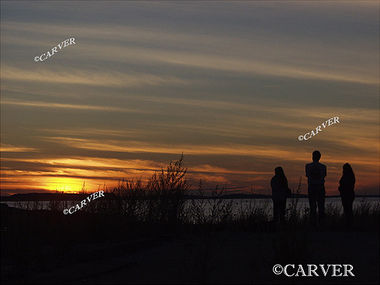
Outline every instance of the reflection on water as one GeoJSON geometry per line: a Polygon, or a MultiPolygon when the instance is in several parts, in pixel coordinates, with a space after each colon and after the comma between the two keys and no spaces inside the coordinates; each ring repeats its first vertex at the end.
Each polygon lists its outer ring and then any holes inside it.
{"type": "MultiPolygon", "coordinates": [[[[184,206],[184,210],[189,212],[194,205],[201,208],[206,216],[211,215],[216,204],[218,208],[226,207],[230,207],[232,216],[238,216],[243,213],[247,213],[259,210],[260,212],[270,216],[272,215],[272,199],[220,199],[222,200],[214,199],[194,199],[192,200],[186,200],[184,206]]],[[[53,202],[47,201],[5,201],[0,203],[2,203],[12,207],[29,210],[33,210],[38,209],[43,210],[47,210],[51,209],[52,203],[61,203],[59,208],[63,207],[67,208],[81,202],[79,201],[57,201],[53,202]]],[[[309,207],[308,198],[287,198],[287,209],[296,206],[296,208],[301,215],[306,213],[309,207]]],[[[343,210],[340,197],[332,197],[330,198],[326,198],[326,213],[330,210],[342,213],[343,210]]],[[[354,209],[364,204],[372,208],[379,204],[379,198],[375,197],[357,197],[354,201],[354,209]]],[[[86,210],[85,206],[82,210],[86,210]]]]}

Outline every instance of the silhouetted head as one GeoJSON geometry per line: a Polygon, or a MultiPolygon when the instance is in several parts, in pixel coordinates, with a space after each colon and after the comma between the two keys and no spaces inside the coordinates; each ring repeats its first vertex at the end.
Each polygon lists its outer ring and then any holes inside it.
{"type": "Polygon", "coordinates": [[[285,176],[283,168],[279,166],[275,168],[275,177],[277,178],[281,185],[284,185],[282,186],[286,187],[288,186],[288,182],[286,176],[285,176]]]}
{"type": "Polygon", "coordinates": [[[312,155],[313,162],[317,162],[319,161],[321,157],[321,153],[317,150],[313,152],[312,155]]]}
{"type": "Polygon", "coordinates": [[[276,167],[275,170],[275,175],[280,176],[284,176],[285,175],[282,167],[276,167]]]}
{"type": "Polygon", "coordinates": [[[343,175],[345,176],[349,176],[354,177],[353,169],[352,168],[350,164],[349,163],[345,163],[343,166],[343,175]]]}

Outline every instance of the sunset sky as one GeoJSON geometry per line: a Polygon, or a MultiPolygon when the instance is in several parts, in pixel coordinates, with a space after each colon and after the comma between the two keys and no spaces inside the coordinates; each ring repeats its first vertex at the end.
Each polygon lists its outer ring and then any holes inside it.
{"type": "Polygon", "coordinates": [[[223,186],[232,191],[253,189],[257,193],[270,194],[270,180],[277,166],[283,167],[291,188],[296,186],[301,175],[303,180],[302,192],[306,193],[304,167],[311,159],[312,150],[318,149],[322,154],[321,162],[327,165],[326,189],[328,194],[336,194],[343,163],[350,162],[357,177],[356,191],[360,194],[379,194],[379,1],[244,1],[240,2],[166,1],[145,2],[57,1],[1,1],[1,195],[41,190],[80,191],[84,181],[89,191],[97,190],[99,185],[111,187],[120,179],[145,178],[172,160],[178,159],[182,152],[192,185],[196,187],[200,178],[207,187],[223,186]],[[71,36],[77,44],[66,47],[44,62],[35,62],[34,57],[44,53],[71,36]],[[309,132],[333,116],[340,117],[340,123],[330,126],[308,141],[299,141],[298,136],[309,132]]]}

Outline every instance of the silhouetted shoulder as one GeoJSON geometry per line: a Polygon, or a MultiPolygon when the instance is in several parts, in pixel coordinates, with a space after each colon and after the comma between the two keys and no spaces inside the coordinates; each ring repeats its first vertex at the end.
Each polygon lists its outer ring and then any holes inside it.
{"type": "Polygon", "coordinates": [[[314,166],[312,165],[316,165],[313,163],[309,163],[305,165],[306,176],[308,176],[310,169],[314,166]]]}
{"type": "Polygon", "coordinates": [[[307,168],[312,167],[310,166],[314,163],[308,163],[304,166],[307,168]]]}

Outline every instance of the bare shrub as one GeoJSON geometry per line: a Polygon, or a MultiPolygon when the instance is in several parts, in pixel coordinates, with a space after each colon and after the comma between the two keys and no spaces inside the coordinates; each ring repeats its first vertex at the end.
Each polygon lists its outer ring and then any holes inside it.
{"type": "Polygon", "coordinates": [[[171,224],[177,223],[182,216],[185,199],[185,194],[190,187],[186,178],[187,169],[183,165],[183,154],[179,160],[170,162],[166,169],[162,168],[160,172],[154,173],[148,182],[146,187],[150,204],[149,202],[148,211],[149,219],[161,222],[167,222],[171,224]]]}

